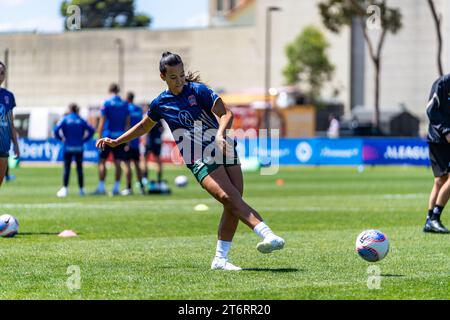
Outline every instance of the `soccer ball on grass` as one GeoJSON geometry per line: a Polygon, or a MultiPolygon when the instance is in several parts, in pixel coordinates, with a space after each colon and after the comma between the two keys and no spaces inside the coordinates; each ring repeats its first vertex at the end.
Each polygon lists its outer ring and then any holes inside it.
{"type": "Polygon", "coordinates": [[[382,260],[388,254],[389,250],[389,242],[386,236],[385,236],[380,230],[364,230],[357,238],[356,243],[356,250],[360,257],[369,262],[376,262],[382,260]]]}
{"type": "Polygon", "coordinates": [[[18,221],[15,217],[8,214],[3,214],[5,215],[0,216],[0,237],[5,237],[10,238],[8,237],[13,237],[18,233],[19,225],[18,221]]]}

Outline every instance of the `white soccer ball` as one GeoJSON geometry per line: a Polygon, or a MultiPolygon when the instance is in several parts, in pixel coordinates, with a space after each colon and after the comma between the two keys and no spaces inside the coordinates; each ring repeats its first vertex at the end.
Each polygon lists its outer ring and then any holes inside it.
{"type": "Polygon", "coordinates": [[[376,262],[381,260],[388,254],[389,250],[389,242],[387,238],[381,231],[377,230],[366,230],[361,233],[357,238],[356,243],[356,250],[360,257],[367,261],[372,262],[376,262]]]}
{"type": "Polygon", "coordinates": [[[18,233],[19,225],[18,220],[13,216],[6,214],[1,216],[0,217],[0,237],[13,237],[18,233]]]}
{"type": "Polygon", "coordinates": [[[177,187],[181,188],[186,187],[188,183],[188,179],[187,177],[182,175],[183,176],[177,176],[175,179],[175,183],[177,187]]]}

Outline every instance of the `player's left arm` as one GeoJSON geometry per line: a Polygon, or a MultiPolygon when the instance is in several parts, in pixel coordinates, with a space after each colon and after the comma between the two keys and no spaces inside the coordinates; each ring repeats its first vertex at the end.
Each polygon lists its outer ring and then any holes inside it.
{"type": "Polygon", "coordinates": [[[17,133],[17,131],[14,125],[14,117],[13,110],[11,110],[10,113],[10,120],[11,136],[13,144],[14,151],[15,157],[16,159],[20,157],[20,150],[18,142],[17,133]]]}
{"type": "Polygon", "coordinates": [[[232,128],[233,120],[234,116],[231,110],[225,106],[225,105],[220,97],[215,101],[213,108],[212,106],[212,111],[217,117],[219,121],[219,126],[217,134],[217,136],[222,136],[222,137],[226,136],[226,130],[228,130],[232,128]]]}

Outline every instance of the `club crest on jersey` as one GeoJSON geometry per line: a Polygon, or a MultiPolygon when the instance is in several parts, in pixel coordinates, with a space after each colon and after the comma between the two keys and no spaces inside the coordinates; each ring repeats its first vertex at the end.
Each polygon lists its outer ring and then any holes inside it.
{"type": "Polygon", "coordinates": [[[9,104],[10,98],[9,100],[9,96],[6,95],[5,98],[5,103],[8,104],[9,104]]]}
{"type": "Polygon", "coordinates": [[[188,111],[184,110],[179,113],[179,120],[184,126],[189,127],[193,127],[194,125],[194,120],[192,116],[188,111]]]}
{"type": "Polygon", "coordinates": [[[196,97],[193,95],[189,96],[188,98],[190,106],[198,105],[197,104],[196,97]]]}

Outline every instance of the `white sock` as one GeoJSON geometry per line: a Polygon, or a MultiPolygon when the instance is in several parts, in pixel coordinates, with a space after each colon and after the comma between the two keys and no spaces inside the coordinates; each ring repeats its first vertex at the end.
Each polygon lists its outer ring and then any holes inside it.
{"type": "Polygon", "coordinates": [[[215,257],[220,258],[227,259],[229,250],[230,250],[232,242],[230,241],[226,241],[218,240],[216,249],[216,253],[215,257]]]}
{"type": "Polygon", "coordinates": [[[118,191],[120,187],[120,181],[116,181],[114,184],[114,186],[113,190],[118,191]]]}
{"type": "Polygon", "coordinates": [[[99,191],[104,191],[105,189],[105,182],[103,181],[99,181],[98,188],[99,191]]]}
{"type": "Polygon", "coordinates": [[[269,236],[275,236],[275,235],[271,229],[263,222],[261,222],[255,227],[253,231],[259,236],[264,239],[269,236]]]}

